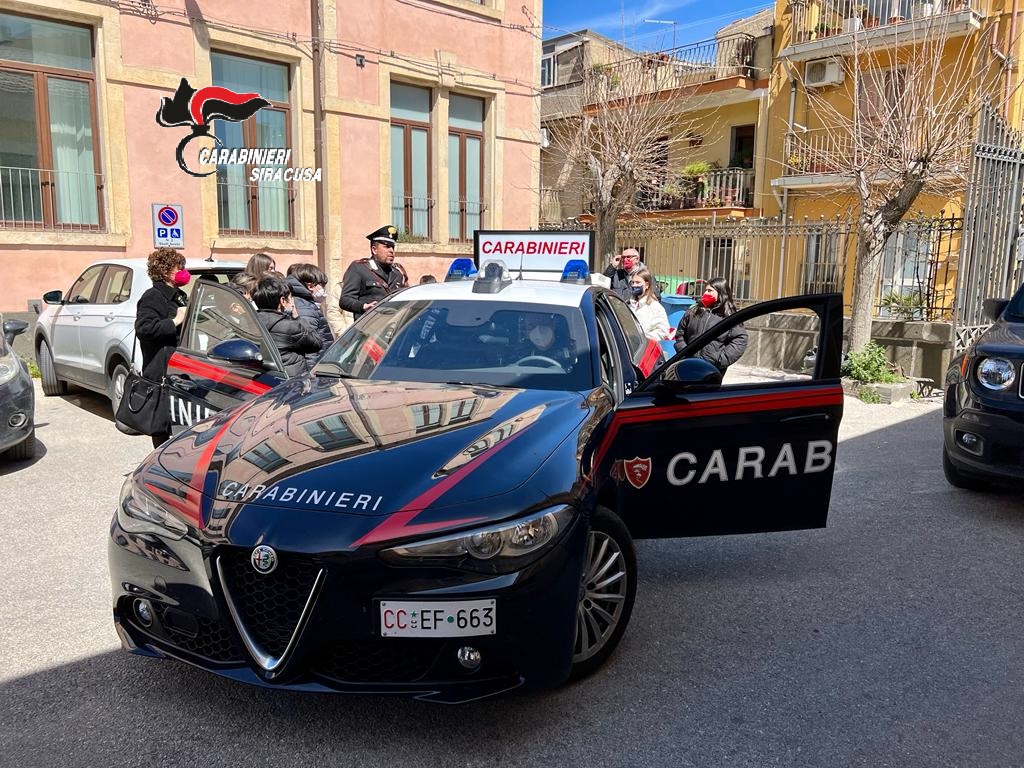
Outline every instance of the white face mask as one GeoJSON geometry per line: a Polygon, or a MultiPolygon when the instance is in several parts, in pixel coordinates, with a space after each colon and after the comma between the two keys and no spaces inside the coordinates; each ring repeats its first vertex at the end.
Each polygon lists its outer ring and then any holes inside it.
{"type": "Polygon", "coordinates": [[[325,289],[321,286],[317,286],[312,289],[311,293],[314,299],[323,299],[325,296],[325,289]]]}
{"type": "Polygon", "coordinates": [[[546,349],[554,342],[554,333],[553,329],[545,325],[539,325],[530,330],[528,336],[535,346],[540,349],[546,349]]]}

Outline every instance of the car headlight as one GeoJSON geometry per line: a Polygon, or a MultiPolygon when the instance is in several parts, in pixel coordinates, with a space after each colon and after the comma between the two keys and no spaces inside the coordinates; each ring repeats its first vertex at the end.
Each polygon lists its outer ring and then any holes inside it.
{"type": "Polygon", "coordinates": [[[135,476],[128,476],[122,487],[117,512],[118,523],[123,530],[130,533],[154,533],[174,539],[181,539],[187,531],[187,526],[164,506],[155,495],[145,490],[135,483],[135,476]]]}
{"type": "MultiPolygon", "coordinates": [[[[13,350],[9,350],[5,353],[0,354],[0,385],[5,384],[13,379],[20,373],[21,365],[13,350]]],[[[2,344],[2,339],[0,339],[0,344],[2,344]]]]}
{"type": "Polygon", "coordinates": [[[568,527],[575,513],[571,506],[560,506],[547,509],[524,518],[443,537],[407,544],[382,551],[382,556],[394,562],[449,565],[491,572],[500,572],[517,569],[528,563],[531,555],[538,553],[556,539],[559,533],[568,527]]]}
{"type": "Polygon", "coordinates": [[[976,367],[976,377],[979,383],[988,390],[999,391],[1009,388],[1013,383],[1016,377],[1015,365],[1005,358],[991,357],[983,359],[976,367]]]}

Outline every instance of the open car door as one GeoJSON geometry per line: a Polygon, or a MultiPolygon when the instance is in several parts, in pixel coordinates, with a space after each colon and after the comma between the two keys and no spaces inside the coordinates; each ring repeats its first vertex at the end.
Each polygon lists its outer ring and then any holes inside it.
{"type": "Polygon", "coordinates": [[[264,393],[285,379],[284,367],[275,345],[261,324],[252,305],[233,288],[212,281],[198,280],[191,295],[180,344],[168,363],[167,375],[172,433],[176,433],[213,414],[264,393]]]}
{"type": "MultiPolygon", "coordinates": [[[[600,494],[613,496],[615,507],[635,539],[747,533],[824,527],[827,520],[843,401],[840,374],[842,331],[842,294],[790,297],[754,305],[722,320],[654,371],[621,401],[591,457],[592,476],[604,479],[600,494]],[[783,350],[788,366],[796,368],[810,348],[817,346],[815,369],[809,375],[785,377],[752,376],[730,369],[723,380],[720,370],[702,357],[719,360],[720,341],[741,324],[748,335],[769,334],[761,343],[783,350]],[[773,312],[794,311],[799,313],[772,316],[773,312]]],[[[748,344],[739,366],[756,366],[757,348],[748,344]]]]}

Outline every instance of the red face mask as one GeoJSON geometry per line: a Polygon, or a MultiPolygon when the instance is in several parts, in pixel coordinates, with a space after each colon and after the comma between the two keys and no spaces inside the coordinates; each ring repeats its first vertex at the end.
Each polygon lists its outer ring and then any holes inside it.
{"type": "Polygon", "coordinates": [[[717,302],[717,298],[713,295],[709,293],[703,293],[700,299],[701,304],[706,308],[710,308],[717,302]]]}
{"type": "Polygon", "coordinates": [[[191,278],[190,273],[185,269],[181,269],[173,275],[173,282],[180,287],[188,284],[191,278]]]}

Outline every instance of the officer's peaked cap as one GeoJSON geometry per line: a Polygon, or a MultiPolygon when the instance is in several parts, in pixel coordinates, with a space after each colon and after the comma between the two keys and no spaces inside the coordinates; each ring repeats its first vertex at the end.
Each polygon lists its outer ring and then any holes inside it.
{"type": "Polygon", "coordinates": [[[394,225],[385,225],[366,236],[371,243],[376,242],[383,242],[395,246],[398,232],[394,225]]]}

